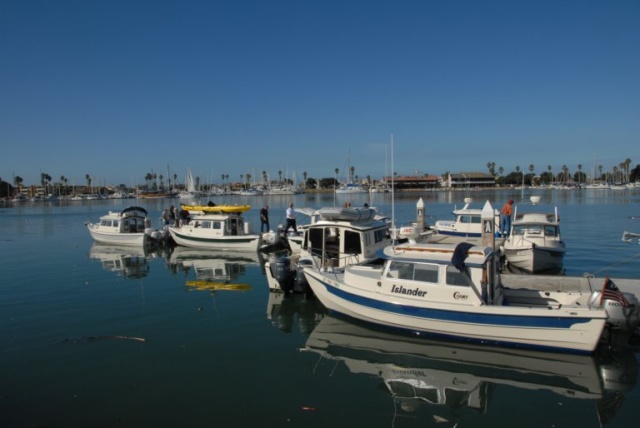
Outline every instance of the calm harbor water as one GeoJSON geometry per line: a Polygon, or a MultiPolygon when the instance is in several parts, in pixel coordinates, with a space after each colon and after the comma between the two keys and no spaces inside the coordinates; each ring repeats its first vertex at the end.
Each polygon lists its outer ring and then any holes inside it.
{"type": "MultiPolygon", "coordinates": [[[[264,258],[254,255],[193,251],[182,248],[151,253],[94,244],[83,224],[108,212],[138,203],[151,213],[157,228],[161,211],[178,200],[111,200],[0,206],[0,258],[3,267],[0,294],[0,427],[162,427],[166,426],[279,427],[497,427],[627,427],[636,425],[640,391],[637,383],[639,354],[633,350],[602,351],[590,357],[537,354],[424,339],[417,341],[328,316],[318,301],[269,293],[264,272],[264,258]],[[237,289],[205,289],[199,279],[213,276],[237,289]]],[[[562,232],[568,247],[565,263],[567,274],[608,273],[612,276],[638,277],[640,262],[640,245],[621,242],[622,231],[640,231],[640,189],[620,191],[535,191],[559,207],[562,232]]],[[[461,206],[466,195],[481,203],[489,199],[498,209],[505,200],[527,198],[530,193],[486,191],[397,194],[392,208],[390,194],[351,196],[353,207],[368,202],[390,216],[393,212],[399,225],[413,220],[418,196],[425,201],[429,223],[449,216],[454,205],[461,206]]],[[[268,202],[272,228],[284,222],[284,210],[290,201],[300,208],[333,205],[334,195],[300,195],[273,197],[215,197],[216,203],[249,203],[254,207],[245,216],[259,230],[258,209],[268,202]]]]}

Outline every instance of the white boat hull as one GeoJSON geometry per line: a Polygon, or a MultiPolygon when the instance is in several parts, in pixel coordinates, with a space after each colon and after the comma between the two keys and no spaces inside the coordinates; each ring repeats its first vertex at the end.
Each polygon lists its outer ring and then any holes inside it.
{"type": "Polygon", "coordinates": [[[225,250],[223,249],[237,249],[257,251],[261,243],[261,235],[245,235],[231,236],[209,237],[198,233],[198,228],[190,232],[187,227],[178,228],[170,227],[169,231],[176,244],[192,248],[225,250]]]}
{"type": "Polygon", "coordinates": [[[137,246],[142,246],[145,244],[147,237],[145,233],[114,233],[102,232],[96,229],[96,225],[88,224],[87,226],[91,236],[96,242],[108,244],[113,244],[137,246]]]}
{"type": "Polygon", "coordinates": [[[562,272],[565,251],[564,248],[535,247],[533,248],[503,249],[509,268],[513,268],[518,271],[530,274],[537,273],[543,273],[552,274],[562,272]]]}
{"type": "Polygon", "coordinates": [[[552,312],[547,308],[520,308],[516,306],[478,306],[447,304],[439,302],[419,301],[414,299],[385,295],[382,290],[364,286],[352,286],[340,281],[341,275],[316,271],[311,268],[305,268],[305,274],[312,290],[327,309],[368,322],[404,330],[438,336],[507,345],[514,345],[542,349],[549,349],[580,353],[591,353],[596,348],[606,321],[606,313],[596,314],[586,308],[580,311],[574,307],[565,309],[559,308],[552,312]]]}

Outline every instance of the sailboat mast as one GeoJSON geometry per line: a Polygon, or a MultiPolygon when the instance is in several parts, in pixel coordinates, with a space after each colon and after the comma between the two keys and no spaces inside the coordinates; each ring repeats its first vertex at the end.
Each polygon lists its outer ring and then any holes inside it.
{"type": "Polygon", "coordinates": [[[392,207],[392,235],[393,233],[392,239],[395,244],[396,238],[395,215],[395,201],[394,194],[395,190],[394,173],[394,157],[393,152],[394,152],[393,148],[394,144],[393,139],[393,133],[391,133],[391,140],[390,144],[391,148],[391,185],[392,207]]]}

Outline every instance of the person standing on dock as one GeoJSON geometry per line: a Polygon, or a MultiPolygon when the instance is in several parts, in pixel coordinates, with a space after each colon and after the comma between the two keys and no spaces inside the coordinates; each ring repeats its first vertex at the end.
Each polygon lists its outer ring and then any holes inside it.
{"type": "Polygon", "coordinates": [[[261,231],[262,232],[269,232],[270,228],[269,224],[268,211],[268,205],[265,205],[260,211],[261,231]],[[265,227],[266,225],[266,229],[265,231],[265,227]]]}
{"type": "Polygon", "coordinates": [[[291,203],[286,211],[286,226],[284,230],[284,234],[286,235],[290,227],[292,227],[294,232],[297,234],[296,215],[294,208],[293,209],[294,205],[295,204],[291,203]]]}
{"type": "Polygon", "coordinates": [[[501,210],[500,218],[501,232],[501,237],[505,237],[509,235],[511,226],[511,217],[513,213],[513,208],[512,206],[514,202],[513,200],[510,200],[504,204],[501,210]]]}

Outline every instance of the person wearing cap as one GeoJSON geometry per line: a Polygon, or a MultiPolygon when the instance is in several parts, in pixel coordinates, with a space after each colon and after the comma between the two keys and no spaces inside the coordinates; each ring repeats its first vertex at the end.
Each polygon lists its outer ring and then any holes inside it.
{"type": "Polygon", "coordinates": [[[513,208],[512,206],[514,202],[511,198],[509,201],[504,204],[501,210],[500,217],[501,232],[501,236],[505,237],[509,235],[511,227],[511,217],[513,213],[513,208]]]}

